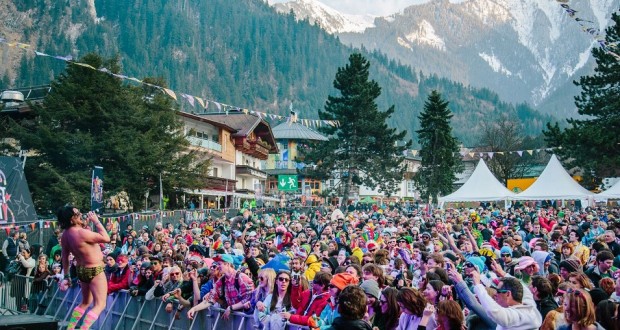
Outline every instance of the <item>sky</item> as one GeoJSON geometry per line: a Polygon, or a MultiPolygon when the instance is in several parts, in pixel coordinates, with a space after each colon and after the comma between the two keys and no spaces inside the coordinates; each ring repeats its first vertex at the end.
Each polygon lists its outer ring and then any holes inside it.
{"type": "MultiPolygon", "coordinates": [[[[351,14],[360,15],[369,14],[375,16],[386,16],[398,12],[407,7],[414,4],[419,4],[428,2],[433,0],[318,0],[321,2],[345,14],[351,14]]],[[[287,2],[291,0],[269,0],[270,3],[279,2],[287,2]]]]}

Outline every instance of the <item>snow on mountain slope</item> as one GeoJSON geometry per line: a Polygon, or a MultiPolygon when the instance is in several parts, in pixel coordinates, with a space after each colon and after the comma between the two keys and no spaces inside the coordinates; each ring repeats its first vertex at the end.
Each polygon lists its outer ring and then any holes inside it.
{"type": "Polygon", "coordinates": [[[483,52],[484,53],[479,53],[479,56],[486,61],[493,70],[494,72],[498,72],[503,73],[508,76],[512,76],[512,72],[504,67],[499,59],[493,54],[490,55],[483,52]]]}
{"type": "Polygon", "coordinates": [[[428,45],[434,48],[444,51],[446,50],[445,43],[440,36],[437,35],[432,25],[427,20],[422,20],[418,25],[418,29],[405,36],[409,42],[413,42],[422,45],[428,45]]]}
{"type": "Polygon", "coordinates": [[[352,32],[357,33],[363,32],[367,28],[374,27],[374,16],[350,15],[344,14],[316,0],[298,0],[282,3],[277,3],[273,5],[278,12],[287,13],[293,10],[298,20],[307,19],[313,24],[316,23],[327,32],[331,34],[338,33],[352,32]]]}
{"type": "MultiPolygon", "coordinates": [[[[435,74],[478,87],[487,87],[497,92],[504,99],[511,102],[527,102],[534,105],[542,104],[557,91],[575,90],[572,82],[592,67],[591,48],[597,47],[592,36],[582,31],[582,26],[561,7],[561,2],[554,0],[434,0],[411,6],[385,17],[376,17],[374,21],[366,24],[347,21],[347,16],[315,0],[298,0],[274,6],[280,11],[294,11],[298,17],[318,22],[327,32],[337,34],[343,43],[382,51],[391,58],[397,59],[421,71],[435,74]]],[[[611,14],[620,8],[620,0],[572,0],[566,2],[586,24],[604,31],[610,22],[611,14]]],[[[567,95],[563,109],[574,109],[571,95],[567,95]]]]}

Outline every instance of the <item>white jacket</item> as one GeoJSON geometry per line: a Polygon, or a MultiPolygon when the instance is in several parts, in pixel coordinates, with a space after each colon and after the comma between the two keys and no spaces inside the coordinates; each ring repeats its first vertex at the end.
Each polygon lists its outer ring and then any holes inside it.
{"type": "Polygon", "coordinates": [[[474,286],[474,290],[481,304],[484,308],[488,316],[497,323],[497,330],[509,329],[516,330],[538,330],[542,323],[542,316],[538,311],[531,291],[521,283],[524,291],[523,295],[522,304],[505,308],[496,303],[494,299],[489,296],[484,286],[480,284],[474,286]]]}

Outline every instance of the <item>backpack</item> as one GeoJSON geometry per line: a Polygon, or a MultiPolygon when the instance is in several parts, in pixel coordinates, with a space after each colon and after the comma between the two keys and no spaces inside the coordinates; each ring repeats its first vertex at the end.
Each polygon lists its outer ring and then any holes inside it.
{"type": "Polygon", "coordinates": [[[7,270],[7,277],[6,275],[7,281],[10,281],[13,277],[21,272],[22,266],[20,262],[14,260],[9,263],[7,270]]]}

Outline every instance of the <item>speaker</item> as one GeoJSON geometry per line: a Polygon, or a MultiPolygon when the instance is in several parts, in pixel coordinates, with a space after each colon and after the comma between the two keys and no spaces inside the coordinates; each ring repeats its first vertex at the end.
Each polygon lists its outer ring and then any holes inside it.
{"type": "Polygon", "coordinates": [[[58,330],[58,321],[44,316],[24,314],[25,315],[12,315],[4,316],[0,317],[0,330],[58,330]]]}

